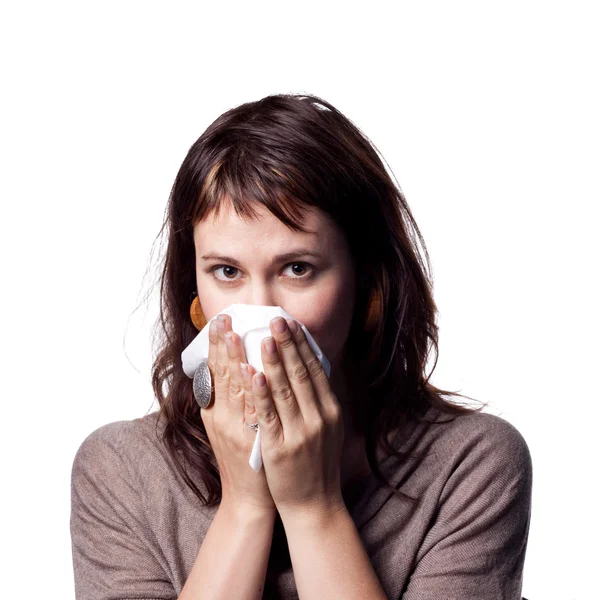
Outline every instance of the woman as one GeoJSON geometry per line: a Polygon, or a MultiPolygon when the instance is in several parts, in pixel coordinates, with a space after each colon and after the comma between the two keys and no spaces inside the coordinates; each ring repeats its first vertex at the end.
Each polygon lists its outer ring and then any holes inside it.
{"type": "Polygon", "coordinates": [[[77,598],[220,599],[244,598],[361,599],[519,598],[530,517],[531,459],[521,433],[503,419],[448,400],[456,394],[435,388],[424,374],[431,345],[437,350],[436,311],[429,278],[416,243],[426,248],[407,204],[368,139],[332,105],[314,96],[272,95],[235,108],[220,116],[191,147],[174,182],[165,223],[169,237],[161,286],[162,343],[153,367],[153,387],[161,409],[136,420],[109,423],[91,433],[81,445],[73,463],[71,529],[77,598]],[[310,331],[332,366],[329,379],[294,321],[273,321],[262,349],[264,375],[247,366],[242,344],[227,315],[210,335],[209,366],[215,387],[209,406],[201,409],[194,399],[191,381],[182,371],[181,352],[219,311],[233,303],[281,306],[310,331]],[[257,422],[261,428],[263,467],[257,474],[247,465],[257,422]]]}

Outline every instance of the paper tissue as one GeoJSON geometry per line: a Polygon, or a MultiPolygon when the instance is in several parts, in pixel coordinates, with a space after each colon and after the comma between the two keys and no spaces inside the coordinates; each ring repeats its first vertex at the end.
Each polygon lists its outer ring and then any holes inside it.
{"type": "MultiPolygon", "coordinates": [[[[231,318],[233,331],[240,336],[245,350],[247,361],[258,371],[264,372],[261,354],[261,343],[263,339],[272,335],[269,326],[270,321],[279,315],[287,320],[295,318],[279,306],[267,306],[244,304],[232,304],[217,314],[228,314],[231,318]]],[[[181,354],[182,364],[185,374],[192,379],[200,363],[208,360],[209,340],[209,329],[212,318],[181,354]]],[[[295,319],[302,328],[310,345],[316,356],[321,362],[328,378],[330,374],[330,363],[318,346],[310,333],[302,323],[295,319]]],[[[252,450],[249,463],[255,472],[259,471],[262,465],[260,438],[260,429],[259,427],[252,450]]]]}

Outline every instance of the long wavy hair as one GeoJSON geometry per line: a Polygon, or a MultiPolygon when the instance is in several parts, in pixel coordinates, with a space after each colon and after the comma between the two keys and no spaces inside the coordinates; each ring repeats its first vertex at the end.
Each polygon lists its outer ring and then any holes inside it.
{"type": "Polygon", "coordinates": [[[152,386],[164,421],[163,440],[185,482],[206,507],[220,503],[221,487],[218,466],[192,392],[192,381],[182,370],[181,354],[199,332],[190,317],[190,305],[196,293],[194,226],[228,200],[242,218],[253,218],[253,204],[258,202],[294,231],[306,231],[299,225],[307,208],[316,207],[329,215],[346,234],[357,275],[355,307],[346,349],[367,397],[352,406],[353,421],[364,435],[367,456],[373,474],[388,486],[376,460],[376,444],[388,455],[403,454],[388,441],[388,432],[412,420],[422,420],[432,405],[450,416],[479,410],[451,398],[464,395],[436,388],[429,382],[438,358],[437,309],[433,299],[430,261],[426,246],[399,185],[389,175],[373,143],[347,118],[323,98],[306,94],[279,94],[237,106],[218,117],[190,148],[175,178],[159,237],[167,230],[168,241],[160,276],[160,314],[154,329],[155,357],[152,367],[152,386]],[[426,377],[426,364],[433,348],[436,362],[426,377]],[[190,469],[199,477],[205,490],[197,486],[190,469]]]}

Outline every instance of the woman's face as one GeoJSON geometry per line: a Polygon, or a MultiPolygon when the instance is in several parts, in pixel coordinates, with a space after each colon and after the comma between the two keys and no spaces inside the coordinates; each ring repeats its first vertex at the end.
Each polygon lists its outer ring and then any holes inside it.
{"type": "Polygon", "coordinates": [[[327,214],[316,208],[311,208],[301,225],[312,233],[293,232],[260,204],[254,207],[261,217],[257,220],[244,220],[236,214],[231,205],[223,204],[218,220],[211,214],[194,227],[197,288],[200,302],[207,322],[232,303],[280,306],[297,320],[304,324],[333,366],[341,364],[344,346],[348,336],[354,307],[355,273],[349,249],[343,233],[327,214]]]}

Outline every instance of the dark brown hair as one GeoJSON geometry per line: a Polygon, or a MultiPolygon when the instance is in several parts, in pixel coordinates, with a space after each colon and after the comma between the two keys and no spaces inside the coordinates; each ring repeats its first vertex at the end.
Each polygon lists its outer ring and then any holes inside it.
{"type": "Polygon", "coordinates": [[[345,233],[354,261],[358,282],[355,309],[346,348],[368,399],[352,406],[353,420],[364,434],[368,459],[375,477],[387,484],[377,465],[375,450],[378,443],[388,455],[402,454],[388,442],[387,432],[411,420],[422,420],[428,408],[434,407],[452,416],[476,410],[449,400],[451,396],[466,396],[436,388],[429,380],[437,362],[438,346],[437,309],[433,299],[429,257],[423,239],[399,186],[392,180],[372,143],[353,123],[329,103],[315,95],[281,94],[237,106],[218,117],[191,147],[180,168],[172,188],[160,235],[167,229],[168,240],[160,282],[160,316],[155,332],[156,356],[152,369],[152,385],[166,424],[163,439],[185,481],[205,506],[214,506],[220,501],[221,489],[218,467],[192,391],[192,380],[182,371],[181,354],[198,333],[190,318],[190,304],[196,291],[194,225],[219,208],[227,197],[240,217],[254,218],[253,203],[261,204],[293,230],[305,231],[299,224],[307,207],[316,207],[328,214],[345,233]],[[430,374],[424,376],[430,349],[435,349],[435,362],[430,374]],[[189,474],[191,467],[206,487],[205,495],[189,474]]]}

